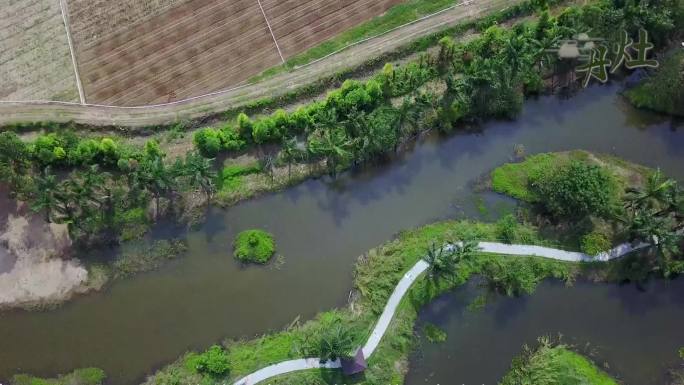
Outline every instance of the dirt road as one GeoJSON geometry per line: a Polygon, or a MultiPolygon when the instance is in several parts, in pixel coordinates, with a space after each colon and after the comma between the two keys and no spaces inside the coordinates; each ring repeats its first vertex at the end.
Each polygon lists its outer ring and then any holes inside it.
{"type": "Polygon", "coordinates": [[[136,127],[171,123],[182,120],[199,118],[214,113],[241,106],[260,98],[280,96],[344,69],[357,66],[373,58],[397,49],[415,39],[516,4],[522,0],[475,0],[422,20],[351,47],[336,54],[289,72],[280,74],[261,82],[186,100],[164,105],[133,107],[122,107],[91,105],[84,105],[56,102],[38,102],[0,103],[0,125],[25,122],[73,122],[104,126],[121,126],[136,127]]]}

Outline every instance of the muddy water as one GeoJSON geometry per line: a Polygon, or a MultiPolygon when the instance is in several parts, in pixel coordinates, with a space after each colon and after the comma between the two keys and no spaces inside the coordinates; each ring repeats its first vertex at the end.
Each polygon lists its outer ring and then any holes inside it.
{"type": "MultiPolygon", "coordinates": [[[[618,100],[615,88],[594,88],[568,100],[549,97],[527,102],[522,116],[516,122],[495,122],[485,125],[481,133],[427,138],[389,165],[343,176],[334,183],[327,180],[310,181],[280,193],[262,197],[225,210],[212,211],[205,226],[188,234],[189,255],[153,273],[118,282],[105,292],[80,298],[57,310],[44,313],[15,312],[0,314],[0,381],[21,370],[48,376],[87,365],[105,368],[113,384],[132,384],[189,349],[205,347],[225,337],[246,337],[285,326],[298,316],[306,319],[323,310],[346,303],[351,288],[353,263],[358,255],[392,237],[398,231],[448,217],[478,215],[470,184],[489,170],[510,159],[515,144],[522,144],[528,153],[581,148],[613,154],[651,166],[659,166],[669,174],[684,180],[684,132],[667,120],[631,109],[618,100]],[[236,232],[252,227],[262,227],[273,233],[285,262],[281,268],[242,267],[232,259],[230,244],[236,232]]],[[[484,200],[496,207],[501,206],[500,199],[487,195],[484,200]]]]}
{"type": "Polygon", "coordinates": [[[633,285],[577,283],[569,288],[558,282],[544,282],[533,295],[519,298],[490,297],[491,302],[479,311],[468,310],[467,306],[481,291],[473,283],[441,297],[423,309],[416,324],[419,334],[426,322],[434,323],[449,334],[445,343],[433,344],[422,338],[420,346],[411,358],[409,373],[406,380],[407,385],[427,384],[496,385],[510,368],[511,360],[522,351],[523,343],[534,347],[539,336],[550,336],[572,346],[578,351],[589,356],[600,366],[627,385],[660,385],[666,383],[666,371],[679,365],[678,350],[684,343],[684,331],[680,325],[684,315],[684,278],[673,281],[652,281],[640,289],[633,285]]]}

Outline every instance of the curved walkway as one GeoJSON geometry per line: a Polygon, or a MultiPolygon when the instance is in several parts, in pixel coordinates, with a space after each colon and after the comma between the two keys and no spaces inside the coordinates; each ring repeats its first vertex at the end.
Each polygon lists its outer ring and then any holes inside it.
{"type": "Polygon", "coordinates": [[[369,60],[393,51],[422,36],[426,36],[461,23],[519,3],[522,0],[464,0],[456,5],[385,33],[350,45],[339,53],[320,59],[288,72],[282,73],[258,83],[250,84],[175,102],[150,106],[128,107],[48,101],[0,101],[0,125],[37,122],[72,122],[102,126],[120,126],[137,127],[172,123],[181,120],[201,118],[222,111],[243,106],[255,100],[263,98],[277,98],[313,82],[344,70],[358,66],[369,60]]]}
{"type": "MultiPolygon", "coordinates": [[[[579,252],[574,252],[540,246],[509,244],[490,242],[479,242],[478,247],[480,252],[508,255],[523,256],[534,256],[570,262],[584,262],[599,261],[604,262],[621,257],[634,251],[648,247],[650,244],[642,243],[634,246],[627,243],[622,244],[606,252],[593,256],[579,252]]],[[[428,263],[421,259],[404,275],[395,288],[365,345],[361,348],[365,358],[370,357],[378,346],[388,327],[403,297],[418,277],[429,267],[428,263]]],[[[341,367],[339,359],[331,362],[321,363],[319,358],[306,358],[286,361],[265,367],[250,374],[236,381],[233,385],[254,385],[269,378],[301,370],[326,368],[333,369],[341,367]]],[[[447,250],[454,247],[451,245],[446,245],[447,250]]]]}

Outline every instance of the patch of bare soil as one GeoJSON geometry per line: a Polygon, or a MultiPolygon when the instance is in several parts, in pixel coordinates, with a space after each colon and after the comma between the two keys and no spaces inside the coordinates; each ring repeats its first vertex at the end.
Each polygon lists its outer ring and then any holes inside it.
{"type": "Polygon", "coordinates": [[[68,254],[71,243],[66,226],[48,223],[40,216],[30,211],[24,203],[20,203],[8,198],[5,188],[0,188],[0,261],[0,308],[23,307],[33,307],[61,302],[70,298],[73,294],[84,291],[88,273],[78,260],[61,259],[68,254]]]}

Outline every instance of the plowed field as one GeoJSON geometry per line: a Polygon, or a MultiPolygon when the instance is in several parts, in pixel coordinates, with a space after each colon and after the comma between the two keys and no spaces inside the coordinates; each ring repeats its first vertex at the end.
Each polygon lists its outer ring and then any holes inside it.
{"type": "MultiPolygon", "coordinates": [[[[69,7],[79,68],[88,103],[129,106],[162,103],[183,99],[239,85],[252,76],[282,62],[257,0],[156,0],[157,10],[141,6],[128,0],[129,6],[123,7],[114,3],[103,3],[98,13],[90,4],[103,2],[98,0],[87,4],[84,0],[70,0],[69,7]],[[90,19],[99,25],[84,23],[83,18],[90,19]],[[104,17],[108,11],[113,15],[111,20],[104,17]],[[121,20],[117,25],[113,20],[121,20]]],[[[380,14],[402,0],[264,0],[262,6],[285,58],[301,52],[353,26],[380,14]]]]}
{"type": "Polygon", "coordinates": [[[45,100],[78,101],[78,92],[64,25],[59,0],[0,0],[0,100],[45,100]]]}

